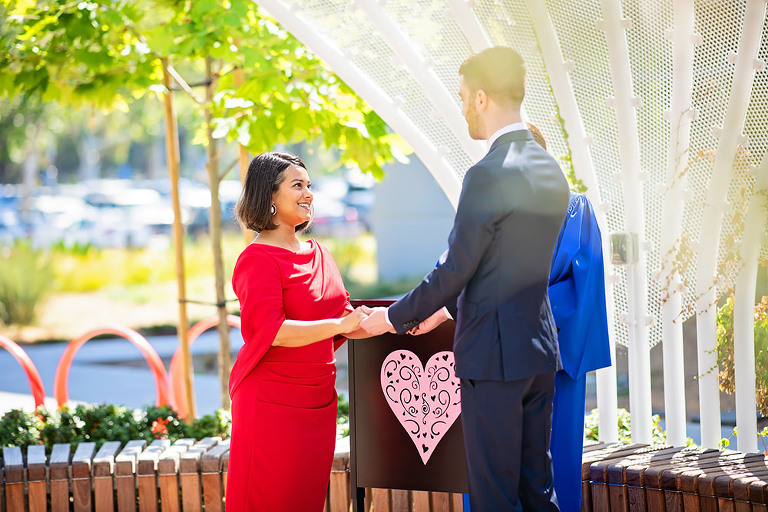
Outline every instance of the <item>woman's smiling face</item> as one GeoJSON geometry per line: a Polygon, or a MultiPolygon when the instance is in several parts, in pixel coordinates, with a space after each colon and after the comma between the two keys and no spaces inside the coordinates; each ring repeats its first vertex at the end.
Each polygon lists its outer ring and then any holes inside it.
{"type": "Polygon", "coordinates": [[[273,202],[275,209],[274,220],[276,224],[286,224],[294,227],[311,220],[313,195],[308,173],[304,168],[295,165],[291,165],[284,170],[284,178],[278,189],[273,195],[273,202]]]}

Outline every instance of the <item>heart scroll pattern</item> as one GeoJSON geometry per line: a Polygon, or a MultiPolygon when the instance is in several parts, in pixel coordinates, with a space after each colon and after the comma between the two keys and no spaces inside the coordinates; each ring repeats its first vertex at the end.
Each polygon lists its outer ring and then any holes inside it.
{"type": "Polygon", "coordinates": [[[419,357],[409,350],[397,350],[387,356],[381,366],[381,384],[384,395],[393,412],[414,443],[425,466],[437,445],[461,412],[459,379],[455,376],[455,365],[453,352],[447,351],[438,352],[432,356],[423,368],[419,357]]]}

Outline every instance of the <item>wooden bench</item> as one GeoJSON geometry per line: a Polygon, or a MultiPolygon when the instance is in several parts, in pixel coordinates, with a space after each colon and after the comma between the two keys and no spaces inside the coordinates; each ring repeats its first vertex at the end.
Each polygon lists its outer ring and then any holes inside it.
{"type": "MultiPolygon", "coordinates": [[[[212,436],[199,441],[184,438],[172,444],[166,440],[157,440],[148,445],[143,441],[131,441],[122,446],[117,442],[105,442],[97,452],[95,443],[80,443],[74,453],[70,444],[57,444],[49,454],[42,445],[3,448],[0,463],[0,509],[11,512],[64,511],[156,512],[223,511],[229,442],[212,436]]],[[[582,511],[657,511],[768,512],[768,465],[764,454],[661,446],[610,444],[590,444],[584,447],[582,482],[582,511]]],[[[387,489],[366,489],[365,509],[377,512],[458,512],[462,510],[461,494],[387,489]]],[[[349,452],[342,451],[334,455],[325,512],[350,511],[349,452]]]]}

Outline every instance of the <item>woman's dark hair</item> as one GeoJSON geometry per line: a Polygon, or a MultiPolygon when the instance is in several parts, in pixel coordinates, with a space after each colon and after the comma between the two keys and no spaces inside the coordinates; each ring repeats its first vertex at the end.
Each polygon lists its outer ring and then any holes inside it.
{"type": "Polygon", "coordinates": [[[525,92],[525,81],[526,69],[522,58],[518,52],[508,47],[491,47],[467,58],[460,66],[459,72],[472,93],[481,89],[485,91],[488,96],[498,101],[509,101],[519,106],[522,102],[525,92]]]}
{"type": "MultiPolygon", "coordinates": [[[[247,229],[257,232],[273,230],[277,227],[272,218],[271,208],[273,195],[285,178],[285,169],[293,165],[306,169],[304,162],[297,156],[285,153],[275,152],[266,152],[255,157],[250,163],[241,195],[235,206],[235,213],[240,224],[247,229]]],[[[308,227],[309,221],[296,226],[296,232],[302,231],[308,227]]]]}

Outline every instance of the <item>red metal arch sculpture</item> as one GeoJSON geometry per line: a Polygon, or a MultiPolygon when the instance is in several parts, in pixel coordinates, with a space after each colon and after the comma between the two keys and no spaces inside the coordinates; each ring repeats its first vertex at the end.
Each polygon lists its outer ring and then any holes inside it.
{"type": "Polygon", "coordinates": [[[7,349],[23,368],[27,376],[32,394],[35,404],[35,408],[44,405],[45,391],[40,375],[36,367],[27,354],[18,344],[6,337],[0,335],[0,347],[7,349]]]}
{"type": "Polygon", "coordinates": [[[110,334],[124,338],[132,343],[141,351],[153,374],[156,388],[156,403],[157,407],[169,404],[167,375],[165,367],[158,354],[147,340],[141,335],[132,329],[120,326],[108,326],[92,330],[69,343],[58,363],[54,381],[54,395],[60,408],[69,400],[68,391],[68,381],[69,371],[76,352],[86,342],[99,335],[110,334]]]}
{"type": "MultiPolygon", "coordinates": [[[[171,404],[175,411],[177,411],[180,417],[185,418],[188,413],[186,406],[186,392],[183,385],[180,352],[180,348],[177,348],[170,363],[168,372],[170,384],[171,396],[171,404]]],[[[220,318],[216,315],[202,320],[193,325],[188,332],[188,346],[191,346],[194,341],[203,333],[209,329],[218,326],[220,318]]],[[[240,317],[235,315],[227,315],[226,319],[229,326],[240,329],[241,325],[240,317]]]]}

